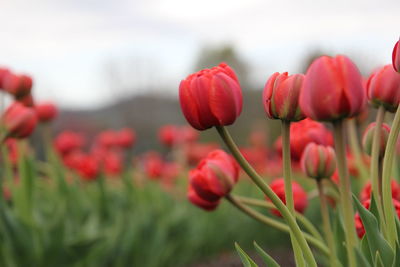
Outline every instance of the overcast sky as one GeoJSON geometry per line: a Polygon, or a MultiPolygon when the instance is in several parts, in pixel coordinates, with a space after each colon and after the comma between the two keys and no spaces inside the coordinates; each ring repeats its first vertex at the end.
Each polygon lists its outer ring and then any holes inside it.
{"type": "Polygon", "coordinates": [[[253,81],[261,87],[273,71],[298,71],[302,59],[313,49],[321,49],[331,54],[348,53],[358,56],[369,70],[376,65],[390,63],[391,51],[400,34],[400,0],[374,1],[370,0],[316,1],[220,0],[189,1],[185,0],[0,0],[0,65],[7,66],[18,72],[30,73],[35,79],[35,97],[40,100],[53,100],[65,107],[90,108],[109,103],[114,94],[110,89],[113,82],[107,70],[116,64],[125,66],[124,73],[133,76],[136,89],[148,84],[153,87],[170,88],[170,92],[174,92],[182,78],[189,74],[200,49],[205,45],[232,43],[251,67],[253,81]]]}

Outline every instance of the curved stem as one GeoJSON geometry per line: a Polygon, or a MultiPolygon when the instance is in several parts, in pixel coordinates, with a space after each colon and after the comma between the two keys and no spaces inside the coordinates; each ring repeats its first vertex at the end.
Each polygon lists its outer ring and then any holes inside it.
{"type": "Polygon", "coordinates": [[[328,208],[326,199],[325,195],[323,191],[323,185],[320,179],[316,181],[320,200],[320,205],[324,231],[325,233],[325,237],[327,241],[330,252],[329,258],[330,264],[331,267],[333,267],[337,266],[336,261],[337,261],[335,243],[331,226],[330,221],[328,208]]]}
{"type": "MultiPolygon", "coordinates": [[[[281,122],[282,134],[282,147],[283,169],[284,184],[285,194],[285,201],[288,208],[291,214],[295,214],[292,185],[291,170],[291,166],[290,143],[290,121],[286,121],[282,120],[281,122]]],[[[295,258],[296,266],[302,267],[306,266],[299,246],[292,233],[290,235],[293,249],[295,258]]],[[[293,218],[296,220],[296,217],[293,218]]]]}
{"type": "Polygon", "coordinates": [[[385,110],[383,106],[380,106],[378,110],[374,131],[372,147],[371,158],[370,172],[371,176],[372,193],[376,201],[378,212],[380,219],[380,227],[383,232],[386,236],[384,217],[382,203],[381,191],[380,188],[381,188],[379,176],[379,160],[380,154],[381,134],[381,130],[385,114],[385,110]]]}
{"type": "Polygon", "coordinates": [[[357,239],[355,230],[354,217],[354,212],[352,202],[351,187],[348,172],[346,158],[345,145],[343,123],[343,119],[338,121],[334,122],[334,133],[336,156],[338,172],[339,173],[340,185],[339,187],[341,200],[341,209],[344,219],[345,229],[346,246],[348,261],[349,266],[352,267],[356,266],[355,256],[354,252],[354,248],[357,243],[357,239]]]}
{"type": "MultiPolygon", "coordinates": [[[[275,220],[269,217],[265,216],[259,212],[243,204],[238,198],[228,194],[225,198],[232,204],[244,213],[260,222],[279,230],[283,232],[290,233],[290,227],[285,224],[281,222],[275,220]]],[[[305,238],[309,242],[314,246],[326,256],[329,256],[329,251],[325,244],[319,240],[307,233],[303,233],[305,238]]]]}
{"type": "Polygon", "coordinates": [[[391,186],[391,177],[393,166],[394,154],[399,133],[400,129],[400,109],[398,108],[389,134],[388,141],[386,146],[384,158],[383,162],[382,185],[383,208],[387,230],[387,237],[390,245],[394,248],[396,243],[398,240],[395,220],[394,209],[392,201],[391,186]]]}
{"type": "Polygon", "coordinates": [[[247,161],[243,156],[236,145],[226,128],[222,126],[216,126],[216,128],[221,137],[239,164],[242,168],[248,175],[253,181],[273,203],[280,212],[288,224],[296,239],[301,247],[306,261],[310,267],[317,267],[316,262],[311,250],[300,229],[294,218],[287,208],[281,200],[264,181],[262,178],[247,161]]]}
{"type": "MultiPolygon", "coordinates": [[[[320,233],[308,219],[300,213],[299,212],[295,212],[296,218],[304,227],[310,234],[316,238],[321,241],[323,241],[323,239],[320,233]]],[[[235,198],[244,204],[249,205],[261,207],[269,209],[275,208],[275,206],[270,202],[268,202],[264,200],[255,199],[241,196],[235,196],[235,198]]]]}

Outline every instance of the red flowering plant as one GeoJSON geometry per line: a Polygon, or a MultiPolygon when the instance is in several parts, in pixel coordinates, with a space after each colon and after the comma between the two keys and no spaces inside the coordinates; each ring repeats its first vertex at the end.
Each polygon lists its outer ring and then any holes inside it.
{"type": "MultiPolygon", "coordinates": [[[[209,165],[209,155],[189,174],[190,182],[188,197],[192,203],[206,210],[215,210],[223,198],[251,217],[267,225],[289,233],[291,238],[296,266],[395,266],[400,263],[397,259],[399,237],[397,216],[394,211],[398,211],[398,185],[391,178],[397,138],[400,131],[400,112],[398,106],[399,85],[396,62],[399,48],[397,42],[393,54],[393,68],[386,66],[372,75],[365,83],[357,67],[348,57],[341,55],[334,57],[322,56],[313,61],[305,75],[299,74],[292,75],[276,73],[269,78],[264,89],[262,100],[267,117],[282,121],[282,135],[274,145],[282,152],[283,176],[268,183],[248,161],[256,162],[248,150],[238,148],[226,126],[232,125],[240,114],[242,97],[239,81],[231,68],[224,64],[192,74],[182,81],[179,90],[182,111],[190,125],[201,131],[214,127],[238,164],[265,196],[264,200],[235,195],[232,187],[237,181],[231,178],[233,168],[223,164],[209,165]],[[303,213],[314,194],[305,189],[297,182],[305,179],[297,176],[309,177],[315,180],[315,189],[319,202],[324,235],[319,234],[318,222],[312,223],[303,213]],[[366,114],[367,98],[372,107],[378,108],[376,122],[367,127],[361,142],[358,138],[358,126],[353,118],[361,114],[366,114]],[[349,174],[349,168],[361,178],[356,183],[366,183],[361,194],[362,205],[356,196],[349,174]],[[383,123],[385,111],[397,112],[391,127],[383,123]],[[304,175],[292,174],[292,161],[297,162],[304,175]],[[266,208],[279,217],[270,216],[252,206],[266,208]],[[371,156],[369,173],[365,168],[364,159],[371,156]],[[318,122],[333,123],[333,136],[330,129],[318,122]],[[349,133],[350,150],[347,146],[345,132],[349,133]],[[331,207],[326,204],[333,200],[339,204],[331,207]],[[332,181],[333,176],[337,179],[336,183],[332,181]]],[[[257,266],[251,258],[236,244],[237,249],[245,266],[257,266]]],[[[276,261],[256,245],[267,266],[279,266],[276,261]]]]}

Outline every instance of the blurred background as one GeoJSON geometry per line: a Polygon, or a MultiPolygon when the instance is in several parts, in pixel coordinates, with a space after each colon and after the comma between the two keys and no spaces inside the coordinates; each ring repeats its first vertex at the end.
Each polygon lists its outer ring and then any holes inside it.
{"type": "Polygon", "coordinates": [[[7,66],[18,72],[26,72],[34,77],[34,95],[37,100],[53,100],[61,107],[62,113],[56,125],[57,130],[65,128],[84,131],[94,131],[108,127],[115,128],[127,125],[136,129],[140,141],[137,149],[142,150],[153,145],[150,137],[155,135],[155,129],[164,123],[184,123],[177,100],[178,83],[190,73],[205,67],[210,67],[224,61],[233,66],[239,76],[245,92],[245,103],[243,115],[237,124],[239,129],[247,129],[250,115],[255,120],[264,118],[259,94],[266,80],[274,72],[304,72],[312,58],[322,54],[346,54],[355,61],[365,76],[378,66],[389,63],[393,44],[399,36],[399,24],[400,2],[396,0],[380,3],[371,0],[339,1],[271,1],[259,0],[237,1],[221,0],[217,1],[151,0],[144,1],[132,0],[1,0],[0,5],[0,65],[7,66]]]}

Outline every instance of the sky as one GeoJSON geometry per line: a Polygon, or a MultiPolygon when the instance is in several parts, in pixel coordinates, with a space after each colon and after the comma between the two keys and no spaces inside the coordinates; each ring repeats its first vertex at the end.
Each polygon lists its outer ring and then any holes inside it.
{"type": "Polygon", "coordinates": [[[307,54],[316,49],[332,54],[351,54],[356,63],[363,64],[360,69],[370,71],[377,66],[390,63],[393,46],[400,36],[400,0],[373,1],[369,0],[321,1],[283,0],[279,1],[259,0],[205,0],[201,1],[181,0],[0,0],[0,66],[8,67],[15,71],[32,75],[35,81],[34,96],[39,101],[51,100],[65,108],[94,108],[111,103],[116,97],[149,92],[176,95],[179,82],[191,72],[195,61],[203,47],[232,44],[249,65],[252,82],[262,88],[269,75],[276,71],[297,72],[307,54]]]}

